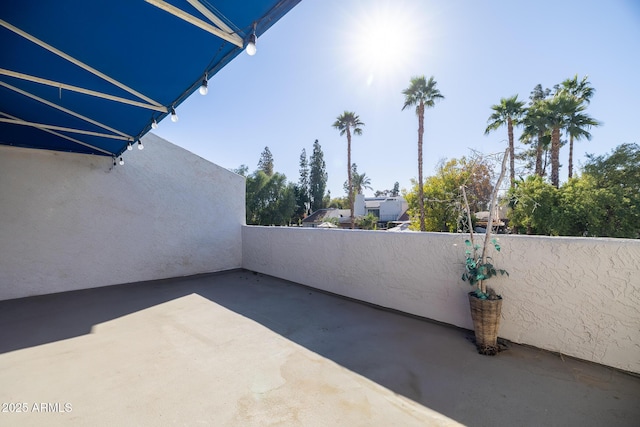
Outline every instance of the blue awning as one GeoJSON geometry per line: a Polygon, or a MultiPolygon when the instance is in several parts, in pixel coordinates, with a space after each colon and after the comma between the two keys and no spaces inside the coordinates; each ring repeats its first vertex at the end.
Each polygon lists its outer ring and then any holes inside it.
{"type": "Polygon", "coordinates": [[[301,0],[90,0],[63,0],[59,1],[21,0],[3,5],[0,9],[0,144],[24,147],[110,156],[118,156],[151,129],[154,120],[159,122],[217,72],[244,50],[254,33],[258,37],[295,6],[301,0]]]}

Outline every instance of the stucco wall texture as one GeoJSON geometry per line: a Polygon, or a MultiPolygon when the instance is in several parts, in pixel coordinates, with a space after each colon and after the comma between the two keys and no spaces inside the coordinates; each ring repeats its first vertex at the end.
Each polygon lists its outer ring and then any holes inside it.
{"type": "MultiPolygon", "coordinates": [[[[502,251],[494,256],[494,265],[507,270],[511,276],[492,279],[488,282],[504,297],[500,336],[517,343],[526,344],[640,374],[640,241],[623,239],[544,237],[501,235],[499,239],[502,251]]],[[[464,236],[444,233],[395,233],[378,231],[259,227],[245,226],[243,230],[243,268],[289,280],[334,293],[473,330],[466,293],[473,289],[460,279],[464,268],[464,236]]]]}
{"type": "Polygon", "coordinates": [[[244,179],[150,133],[143,140],[145,150],[126,151],[123,156],[126,165],[113,167],[111,158],[0,146],[0,300],[72,290],[241,268],[241,228],[245,220],[244,179]]]}

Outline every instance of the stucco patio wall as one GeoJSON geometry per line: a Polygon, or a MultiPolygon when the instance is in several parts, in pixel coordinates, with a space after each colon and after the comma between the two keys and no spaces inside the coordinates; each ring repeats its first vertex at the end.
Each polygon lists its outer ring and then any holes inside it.
{"type": "MultiPolygon", "coordinates": [[[[500,336],[517,343],[526,344],[640,374],[640,240],[519,236],[506,235],[499,237],[502,251],[494,257],[496,267],[507,269],[511,276],[492,279],[491,283],[504,298],[500,336]]],[[[465,328],[472,329],[466,293],[471,289],[461,278],[464,259],[464,236],[444,233],[399,233],[376,231],[262,227],[244,226],[243,231],[243,268],[300,283],[312,287],[465,328]]]]}
{"type": "Polygon", "coordinates": [[[143,140],[145,150],[124,151],[125,166],[113,166],[111,158],[105,157],[0,146],[0,300],[72,290],[241,268],[241,228],[244,223],[244,179],[150,133],[143,140]]]}

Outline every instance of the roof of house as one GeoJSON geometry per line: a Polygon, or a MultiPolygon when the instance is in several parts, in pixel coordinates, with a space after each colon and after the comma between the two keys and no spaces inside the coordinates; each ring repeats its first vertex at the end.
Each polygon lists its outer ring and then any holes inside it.
{"type": "Polygon", "coordinates": [[[341,218],[347,218],[347,221],[350,217],[350,209],[324,208],[325,209],[320,209],[314,212],[303,220],[303,223],[321,223],[325,221],[330,218],[339,218],[339,222],[341,218]]]}

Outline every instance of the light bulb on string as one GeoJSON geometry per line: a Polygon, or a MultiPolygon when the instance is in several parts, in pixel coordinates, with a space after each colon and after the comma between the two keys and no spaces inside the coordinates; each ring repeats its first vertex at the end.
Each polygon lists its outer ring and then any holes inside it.
{"type": "Polygon", "coordinates": [[[143,144],[142,144],[141,140],[138,140],[138,148],[139,150],[143,150],[144,148],[143,144]]]}
{"type": "Polygon", "coordinates": [[[253,29],[251,34],[250,34],[248,42],[246,47],[246,51],[249,56],[252,56],[256,54],[257,50],[256,45],[257,41],[256,28],[256,22],[254,22],[253,25],[253,29]]]}
{"type": "Polygon", "coordinates": [[[127,150],[130,151],[133,149],[131,142],[129,142],[127,146],[127,150]]]}
{"type": "Polygon", "coordinates": [[[171,121],[175,123],[176,121],[177,123],[179,119],[176,112],[174,108],[172,107],[170,111],[171,115],[171,121]]]}
{"type": "Polygon", "coordinates": [[[199,89],[199,93],[204,96],[205,95],[207,95],[208,91],[208,83],[205,76],[205,78],[203,80],[201,85],[199,89]]]}
{"type": "Polygon", "coordinates": [[[119,162],[119,163],[121,166],[124,165],[124,161],[122,157],[120,157],[119,162]]]}
{"type": "Polygon", "coordinates": [[[249,41],[246,48],[246,51],[249,56],[253,56],[256,54],[257,50],[256,46],[257,40],[255,33],[252,33],[249,38],[249,41]]]}
{"type": "Polygon", "coordinates": [[[157,119],[153,119],[151,126],[152,129],[156,129],[158,128],[158,124],[156,120],[157,119]]]}

